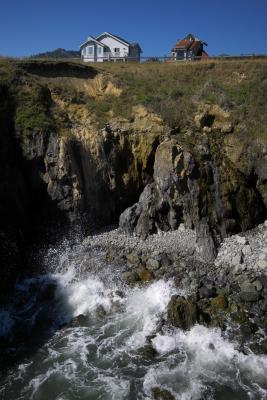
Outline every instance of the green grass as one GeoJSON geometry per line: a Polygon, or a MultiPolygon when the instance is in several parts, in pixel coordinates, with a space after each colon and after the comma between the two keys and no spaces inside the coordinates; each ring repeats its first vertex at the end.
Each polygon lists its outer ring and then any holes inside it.
{"type": "Polygon", "coordinates": [[[116,84],[123,89],[123,94],[119,99],[109,100],[109,104],[115,113],[128,116],[132,106],[140,104],[160,114],[166,123],[171,127],[177,127],[184,130],[193,125],[193,119],[196,108],[196,101],[211,104],[218,104],[223,108],[230,111],[234,122],[237,127],[245,124],[249,133],[254,137],[266,139],[267,115],[267,91],[264,82],[267,78],[267,60],[263,59],[253,60],[211,61],[200,63],[172,64],[116,64],[101,66],[101,70],[109,73],[116,84]]]}
{"type": "Polygon", "coordinates": [[[50,113],[51,99],[49,90],[45,87],[39,86],[33,86],[35,87],[25,90],[24,88],[19,90],[16,96],[15,126],[20,130],[25,131],[41,130],[46,131],[52,128],[53,124],[50,113]]]}
{"type": "MultiPolygon", "coordinates": [[[[54,125],[51,110],[53,106],[46,84],[52,90],[57,90],[60,97],[68,103],[85,105],[95,118],[100,127],[110,120],[110,110],[116,116],[132,119],[133,106],[141,105],[159,114],[170,128],[175,128],[185,131],[189,129],[195,129],[194,118],[199,103],[218,104],[223,108],[230,111],[235,133],[246,130],[248,138],[259,138],[267,141],[266,129],[267,125],[267,92],[266,88],[267,70],[267,60],[263,59],[218,61],[173,64],[147,63],[142,64],[120,63],[113,63],[93,66],[98,72],[103,74],[117,86],[123,90],[120,96],[107,95],[100,97],[90,97],[83,89],[82,84],[78,85],[74,78],[55,77],[47,78],[30,75],[23,67],[23,63],[5,59],[0,59],[0,84],[8,85],[13,95],[16,108],[15,117],[16,125],[23,130],[52,129],[54,125]]],[[[77,65],[87,66],[77,61],[77,65]]],[[[48,64],[42,67],[49,68],[48,64]]]]}

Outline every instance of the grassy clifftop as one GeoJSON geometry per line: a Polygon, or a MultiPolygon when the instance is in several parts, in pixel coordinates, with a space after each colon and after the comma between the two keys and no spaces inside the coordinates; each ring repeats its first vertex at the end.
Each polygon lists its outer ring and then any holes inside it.
{"type": "Polygon", "coordinates": [[[267,60],[263,59],[249,60],[211,61],[198,63],[164,64],[151,63],[141,64],[118,63],[88,66],[79,62],[69,62],[42,60],[15,61],[2,59],[0,63],[0,85],[8,86],[13,94],[16,111],[16,124],[24,129],[56,129],[54,118],[55,104],[51,92],[66,103],[81,105],[86,108],[101,126],[109,122],[111,118],[118,117],[132,120],[135,106],[141,105],[159,115],[168,126],[182,132],[198,129],[206,125],[212,128],[213,120],[218,122],[218,113],[214,115],[214,106],[220,109],[219,114],[228,113],[229,118],[224,121],[230,124],[235,134],[245,134],[247,138],[266,140],[267,114],[267,60]],[[201,123],[201,114],[205,120],[205,112],[210,114],[209,122],[201,123]]]}

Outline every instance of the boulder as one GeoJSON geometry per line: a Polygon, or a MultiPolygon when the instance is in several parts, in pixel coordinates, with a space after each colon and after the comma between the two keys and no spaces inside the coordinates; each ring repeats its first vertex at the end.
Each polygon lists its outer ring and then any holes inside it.
{"type": "Polygon", "coordinates": [[[167,310],[167,314],[168,322],[174,326],[186,330],[190,329],[198,320],[198,309],[196,303],[190,300],[180,296],[174,295],[171,299],[168,305],[167,310]]]}
{"type": "Polygon", "coordinates": [[[151,391],[153,396],[155,400],[175,400],[175,397],[167,390],[161,387],[153,387],[151,391]]]}
{"type": "Polygon", "coordinates": [[[138,265],[140,261],[140,259],[137,253],[133,252],[132,252],[126,255],[126,257],[127,261],[131,264],[136,265],[138,265]]]}
{"type": "Polygon", "coordinates": [[[149,258],[146,263],[146,268],[149,270],[154,271],[159,269],[160,267],[160,263],[157,259],[149,258]]]}
{"type": "Polygon", "coordinates": [[[263,259],[263,260],[261,259],[259,260],[258,260],[257,264],[259,268],[264,270],[267,269],[267,260],[263,259]]]}
{"type": "Polygon", "coordinates": [[[123,274],[123,276],[124,278],[128,284],[134,284],[138,282],[140,282],[141,279],[140,278],[137,272],[135,271],[128,271],[123,274]]]}
{"type": "Polygon", "coordinates": [[[141,266],[138,270],[138,274],[142,283],[145,283],[150,281],[154,279],[154,276],[152,272],[145,268],[146,267],[141,266]]]}
{"type": "Polygon", "coordinates": [[[147,359],[152,359],[157,355],[157,351],[155,350],[151,344],[147,344],[137,350],[138,354],[147,359]]]}
{"type": "Polygon", "coordinates": [[[228,302],[226,296],[222,294],[221,294],[211,299],[210,303],[211,307],[223,310],[226,310],[228,306],[228,302]]]}
{"type": "Polygon", "coordinates": [[[198,294],[200,299],[205,298],[211,298],[216,296],[216,288],[213,286],[203,286],[198,290],[198,294]]]}

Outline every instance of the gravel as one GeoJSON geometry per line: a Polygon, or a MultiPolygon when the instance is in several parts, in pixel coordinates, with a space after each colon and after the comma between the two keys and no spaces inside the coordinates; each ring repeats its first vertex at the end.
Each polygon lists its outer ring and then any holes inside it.
{"type": "Polygon", "coordinates": [[[84,240],[83,245],[93,248],[100,248],[104,250],[115,249],[120,253],[126,254],[134,251],[138,254],[145,253],[151,254],[151,258],[153,258],[160,253],[176,253],[177,255],[190,256],[194,254],[198,257],[196,245],[196,236],[194,231],[187,229],[181,224],[178,230],[169,232],[161,232],[157,234],[151,235],[146,239],[141,239],[135,236],[130,236],[124,233],[120,229],[116,229],[97,235],[89,236],[84,240]]]}

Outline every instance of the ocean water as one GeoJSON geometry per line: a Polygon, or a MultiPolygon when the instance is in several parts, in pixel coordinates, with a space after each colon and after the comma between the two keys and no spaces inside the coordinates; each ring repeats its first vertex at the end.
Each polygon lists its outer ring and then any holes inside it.
{"type": "Polygon", "coordinates": [[[167,325],[164,321],[168,302],[173,294],[186,294],[174,285],[172,281],[159,280],[139,287],[129,288],[121,281],[122,267],[111,267],[104,262],[101,254],[89,254],[82,245],[71,246],[67,243],[49,251],[45,257],[47,274],[40,274],[20,282],[8,305],[0,310],[0,344],[2,339],[2,369],[0,373],[0,400],[7,400],[87,400],[154,399],[159,390],[165,390],[177,400],[267,399],[267,357],[251,353],[245,354],[238,350],[238,344],[230,340],[225,333],[217,329],[196,325],[189,331],[185,332],[167,325]],[[74,317],[84,314],[79,324],[68,324],[74,317]],[[3,349],[9,349],[4,354],[3,349]]]}

